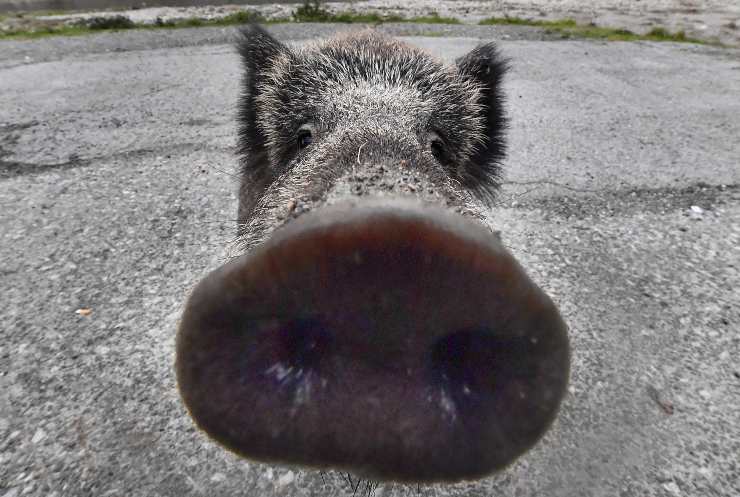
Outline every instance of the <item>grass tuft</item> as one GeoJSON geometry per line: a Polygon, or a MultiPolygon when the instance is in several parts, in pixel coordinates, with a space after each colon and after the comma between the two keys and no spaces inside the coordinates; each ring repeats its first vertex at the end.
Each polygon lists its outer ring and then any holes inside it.
{"type": "Polygon", "coordinates": [[[117,15],[113,16],[105,16],[93,17],[82,20],[77,24],[81,27],[86,27],[91,30],[115,30],[132,29],[136,27],[136,24],[129,18],[123,15],[117,15]]]}
{"type": "Polygon", "coordinates": [[[675,33],[671,33],[664,28],[660,27],[657,27],[650,30],[645,36],[651,39],[656,40],[675,41],[682,42],[693,41],[687,37],[684,31],[679,31],[675,33]]]}
{"type": "Polygon", "coordinates": [[[212,19],[190,18],[178,20],[164,20],[158,17],[153,24],[136,24],[129,18],[123,15],[94,17],[81,20],[71,25],[51,25],[13,31],[0,32],[0,39],[31,39],[49,36],[78,36],[106,30],[143,29],[169,28],[173,29],[212,26],[225,26],[243,24],[251,22],[266,22],[264,18],[259,12],[251,11],[239,11],[222,18],[212,19]]]}
{"type": "Polygon", "coordinates": [[[334,13],[324,8],[320,0],[309,0],[294,10],[292,14],[292,19],[297,22],[351,23],[377,24],[394,22],[401,23],[451,24],[460,24],[459,19],[447,17],[441,17],[437,12],[432,12],[426,16],[411,17],[411,18],[396,14],[360,13],[350,11],[344,12],[334,13]]]}
{"type": "Polygon", "coordinates": [[[296,22],[329,22],[333,15],[330,11],[324,8],[319,0],[311,0],[303,2],[303,4],[293,11],[292,16],[296,22]]]}
{"type": "Polygon", "coordinates": [[[239,11],[217,20],[225,25],[230,24],[244,24],[254,22],[264,22],[265,20],[264,16],[260,12],[254,11],[239,11]]]}
{"type": "Polygon", "coordinates": [[[264,18],[259,12],[251,11],[239,11],[220,18],[211,19],[189,18],[173,21],[174,20],[163,21],[160,17],[155,21],[154,25],[145,25],[139,26],[145,28],[184,28],[193,27],[216,26],[224,26],[244,24],[252,22],[265,22],[264,18]]]}
{"type": "Polygon", "coordinates": [[[72,26],[43,26],[30,30],[21,30],[0,32],[0,40],[7,39],[34,39],[52,36],[78,36],[95,32],[84,26],[70,25],[72,26]]]}
{"type": "Polygon", "coordinates": [[[508,16],[506,17],[491,17],[480,21],[479,25],[508,25],[531,26],[553,28],[575,28],[577,25],[576,21],[572,19],[550,20],[533,20],[508,16]]]}
{"type": "Polygon", "coordinates": [[[408,22],[426,24],[460,24],[460,20],[456,18],[448,17],[441,17],[437,12],[433,12],[426,16],[422,16],[414,17],[402,22],[408,22]]]}
{"type": "Polygon", "coordinates": [[[620,29],[600,27],[593,24],[585,25],[579,25],[574,19],[548,20],[536,20],[508,17],[492,17],[480,21],[480,25],[512,25],[529,26],[545,28],[548,33],[558,34],[565,38],[580,38],[603,39],[614,41],[637,41],[641,40],[679,42],[706,44],[710,42],[688,37],[683,31],[672,33],[661,27],[654,28],[646,34],[641,35],[625,29],[620,29]]]}

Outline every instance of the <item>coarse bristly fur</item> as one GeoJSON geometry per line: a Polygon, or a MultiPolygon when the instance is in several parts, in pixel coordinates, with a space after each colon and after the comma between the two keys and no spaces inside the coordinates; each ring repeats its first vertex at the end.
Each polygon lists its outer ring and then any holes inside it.
{"type": "Polygon", "coordinates": [[[261,462],[346,470],[362,477],[401,482],[450,482],[483,477],[506,467],[535,443],[552,421],[567,384],[569,353],[565,326],[551,302],[526,276],[522,269],[486,229],[504,152],[505,121],[501,83],[507,66],[492,44],[479,46],[453,64],[446,64],[421,50],[369,29],[298,47],[283,45],[257,25],[242,29],[237,47],[245,69],[238,112],[240,171],[239,226],[232,253],[237,257],[208,275],[191,295],[178,332],[176,368],[181,395],[198,425],[233,452],[261,462]]]}
{"type": "Polygon", "coordinates": [[[500,163],[504,156],[506,123],[501,84],[507,66],[492,43],[480,46],[452,65],[445,65],[422,50],[371,30],[350,33],[298,48],[283,45],[258,26],[250,25],[241,31],[238,46],[245,72],[238,112],[242,183],[240,191],[239,234],[247,240],[245,247],[261,240],[290,214],[283,207],[296,202],[323,199],[348,169],[375,164],[388,164],[393,167],[402,162],[431,180],[431,189],[449,190],[441,194],[449,198],[472,194],[484,203],[492,200],[499,185],[500,163]],[[304,149],[297,145],[297,135],[308,126],[314,143],[304,149]],[[436,141],[435,154],[430,147],[431,139],[436,141]]]}

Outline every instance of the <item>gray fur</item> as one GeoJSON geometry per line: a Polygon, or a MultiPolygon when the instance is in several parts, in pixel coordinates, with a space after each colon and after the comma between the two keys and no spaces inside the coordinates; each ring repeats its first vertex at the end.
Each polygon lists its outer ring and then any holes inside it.
{"type": "Polygon", "coordinates": [[[178,336],[178,383],[192,415],[214,438],[239,454],[262,461],[348,469],[362,476],[401,481],[452,481],[481,476],[502,468],[533,445],[552,420],[567,383],[568,349],[565,327],[548,298],[534,286],[511,256],[480,226],[461,217],[485,218],[497,186],[505,123],[500,86],[505,67],[492,44],[480,46],[450,67],[420,50],[371,31],[352,33],[294,50],[280,44],[255,25],[244,31],[239,50],[246,68],[239,111],[242,174],[237,252],[250,252],[212,272],[192,293],[178,336]]]}
{"type": "Polygon", "coordinates": [[[301,48],[289,48],[277,42],[260,28],[253,26],[244,29],[239,47],[246,69],[240,112],[240,150],[242,165],[239,216],[239,242],[244,250],[265,239],[273,230],[291,218],[320,205],[354,195],[410,195],[425,201],[445,205],[465,214],[480,212],[495,194],[504,150],[503,134],[505,127],[499,83],[506,67],[491,44],[478,48],[456,66],[447,66],[421,50],[369,30],[346,34],[301,48]],[[301,128],[311,128],[314,143],[300,151],[296,141],[301,128]],[[431,140],[442,140],[445,154],[434,155],[430,146],[431,140]]]}

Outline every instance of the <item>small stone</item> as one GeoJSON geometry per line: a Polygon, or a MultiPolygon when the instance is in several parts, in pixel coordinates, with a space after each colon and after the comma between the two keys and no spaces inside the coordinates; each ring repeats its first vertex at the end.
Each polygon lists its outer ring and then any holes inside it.
{"type": "Polygon", "coordinates": [[[288,471],[287,473],[279,477],[276,486],[278,487],[282,487],[286,486],[290,484],[294,481],[295,477],[294,473],[292,471],[288,471]]]}
{"type": "Polygon", "coordinates": [[[216,473],[211,476],[210,481],[215,482],[221,482],[225,481],[226,477],[223,473],[216,473]]]}
{"type": "Polygon", "coordinates": [[[703,219],[704,211],[701,207],[697,206],[691,206],[691,207],[689,211],[689,218],[696,221],[701,220],[703,219]]]}
{"type": "Polygon", "coordinates": [[[681,493],[679,488],[677,484],[673,481],[666,483],[662,485],[665,490],[674,495],[680,495],[681,493]]]}
{"type": "Polygon", "coordinates": [[[705,477],[710,478],[712,475],[712,470],[708,467],[702,467],[698,469],[698,473],[705,477]]]}
{"type": "Polygon", "coordinates": [[[46,435],[43,429],[40,428],[36,430],[36,431],[32,438],[31,442],[35,444],[38,443],[45,438],[46,435]]]}
{"type": "Polygon", "coordinates": [[[20,489],[19,487],[13,487],[3,494],[3,497],[16,497],[19,495],[20,489]]]}

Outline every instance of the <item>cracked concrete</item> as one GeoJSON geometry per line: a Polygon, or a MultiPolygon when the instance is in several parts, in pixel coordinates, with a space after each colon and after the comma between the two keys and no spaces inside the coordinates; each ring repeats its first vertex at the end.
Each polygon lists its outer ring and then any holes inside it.
{"type": "MultiPolygon", "coordinates": [[[[205,273],[219,264],[235,231],[235,104],[240,73],[233,48],[201,39],[201,46],[190,46],[203,31],[180,30],[161,37],[143,33],[106,34],[53,53],[50,39],[24,44],[0,42],[0,161],[33,166],[33,173],[0,178],[0,438],[0,495],[173,495],[351,495],[355,484],[338,475],[248,463],[228,454],[196,431],[177,397],[172,366],[174,332],[187,292],[205,273]],[[85,167],[53,168],[73,156],[85,167]]],[[[736,52],[675,44],[509,41],[500,44],[514,66],[506,84],[511,121],[507,182],[489,220],[529,273],[556,300],[571,331],[574,361],[570,391],[555,426],[535,449],[498,476],[457,485],[421,487],[379,485],[373,495],[491,496],[510,495],[737,496],[740,492],[737,456],[740,451],[740,332],[740,192],[740,65],[736,52]]],[[[473,47],[480,38],[411,38],[412,42],[451,60],[473,47]]],[[[278,27],[282,39],[297,39],[337,27],[278,27]]]]}

